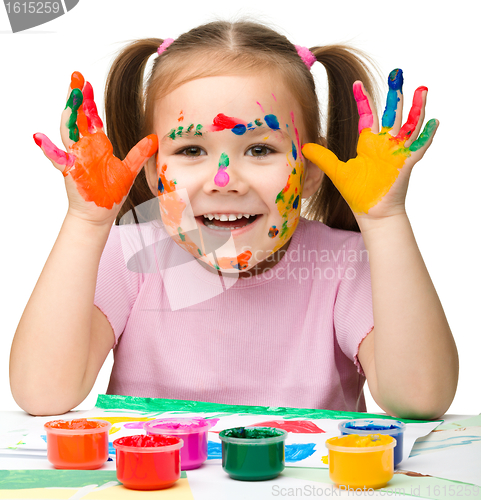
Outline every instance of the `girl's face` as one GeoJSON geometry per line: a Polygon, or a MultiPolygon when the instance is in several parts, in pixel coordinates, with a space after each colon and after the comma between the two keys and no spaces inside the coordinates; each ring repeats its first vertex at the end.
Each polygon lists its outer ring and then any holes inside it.
{"type": "MultiPolygon", "coordinates": [[[[146,172],[151,186],[157,187],[162,218],[168,232],[177,243],[196,257],[214,268],[229,272],[245,271],[265,260],[288,242],[298,223],[307,164],[300,151],[305,135],[298,105],[284,86],[267,73],[256,76],[219,76],[194,80],[182,85],[159,101],[155,110],[154,131],[160,140],[155,169],[151,165],[146,172]]],[[[308,197],[315,191],[310,182],[308,197]]],[[[310,176],[318,180],[321,174],[314,173],[310,176]]]]}

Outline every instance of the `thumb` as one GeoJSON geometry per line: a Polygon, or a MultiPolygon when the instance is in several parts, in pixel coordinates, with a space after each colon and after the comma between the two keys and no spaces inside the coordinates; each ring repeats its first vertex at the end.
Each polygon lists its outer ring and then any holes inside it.
{"type": "Polygon", "coordinates": [[[340,161],[334,153],[328,149],[320,145],[312,143],[308,143],[302,146],[302,154],[310,161],[316,165],[334,182],[338,165],[340,161]]]}
{"type": "Polygon", "coordinates": [[[158,148],[158,139],[155,134],[151,134],[139,141],[130,151],[123,162],[135,176],[137,174],[148,159],[155,154],[158,148]]]}

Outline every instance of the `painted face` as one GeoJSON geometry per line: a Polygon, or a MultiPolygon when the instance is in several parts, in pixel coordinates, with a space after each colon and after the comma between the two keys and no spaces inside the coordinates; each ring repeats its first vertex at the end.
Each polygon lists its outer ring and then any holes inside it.
{"type": "Polygon", "coordinates": [[[155,112],[154,131],[160,140],[157,158],[158,191],[163,222],[174,240],[193,255],[221,271],[244,271],[263,261],[287,243],[294,231],[299,219],[304,171],[304,160],[301,154],[301,139],[303,131],[298,105],[281,83],[273,83],[274,78],[266,74],[253,77],[245,76],[222,76],[199,79],[184,84],[159,101],[155,112]]]}

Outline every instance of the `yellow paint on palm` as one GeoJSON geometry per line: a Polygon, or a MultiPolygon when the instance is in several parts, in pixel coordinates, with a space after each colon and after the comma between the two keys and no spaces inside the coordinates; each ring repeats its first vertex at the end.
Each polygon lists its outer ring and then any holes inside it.
{"type": "Polygon", "coordinates": [[[328,176],[355,213],[367,213],[369,209],[376,205],[389,191],[396,180],[406,160],[411,154],[410,150],[402,145],[406,140],[397,139],[388,134],[373,134],[370,129],[363,129],[360,135],[357,148],[358,156],[346,162],[338,160],[335,154],[323,147],[316,144],[306,144],[302,150],[305,157],[321,168],[328,176]]]}

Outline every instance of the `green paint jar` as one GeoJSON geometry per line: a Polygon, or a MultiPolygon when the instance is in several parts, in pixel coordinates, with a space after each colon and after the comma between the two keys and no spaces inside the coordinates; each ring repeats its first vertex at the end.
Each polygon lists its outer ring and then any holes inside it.
{"type": "Polygon", "coordinates": [[[284,430],[271,427],[238,427],[221,431],[218,436],[222,442],[222,466],[232,479],[254,481],[273,479],[283,471],[285,463],[285,441],[288,433],[284,430]]]}

